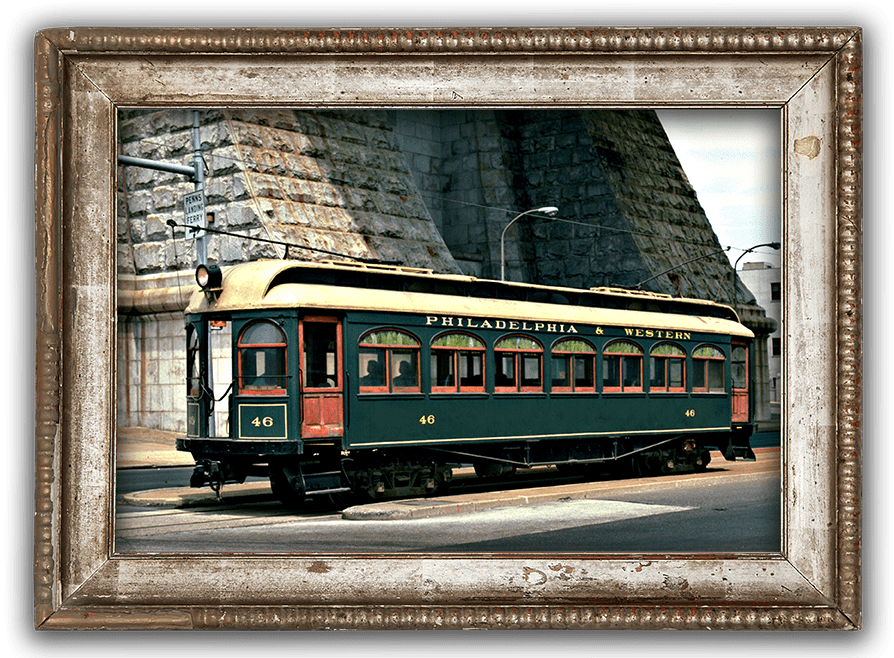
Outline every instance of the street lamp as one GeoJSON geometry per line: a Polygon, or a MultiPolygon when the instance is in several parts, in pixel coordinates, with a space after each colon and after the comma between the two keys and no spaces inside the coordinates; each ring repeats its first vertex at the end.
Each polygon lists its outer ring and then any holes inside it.
{"type": "Polygon", "coordinates": [[[769,247],[779,251],[781,246],[781,242],[773,242],[769,243],[764,243],[753,246],[744,251],[737,259],[735,262],[731,276],[733,291],[733,308],[738,315],[737,297],[738,287],[736,283],[736,273],[739,261],[747,254],[761,247],[769,247]]]}
{"type": "Polygon", "coordinates": [[[726,247],[726,248],[708,253],[676,265],[660,273],[640,282],[634,286],[634,289],[641,290],[642,285],[655,279],[674,270],[694,262],[728,251],[731,247],[726,247]]]}
{"type": "Polygon", "coordinates": [[[524,216],[533,213],[540,213],[545,215],[548,217],[556,217],[559,208],[550,206],[532,209],[522,212],[509,222],[503,230],[501,236],[501,281],[505,281],[505,247],[504,240],[506,231],[515,221],[524,216]]]}

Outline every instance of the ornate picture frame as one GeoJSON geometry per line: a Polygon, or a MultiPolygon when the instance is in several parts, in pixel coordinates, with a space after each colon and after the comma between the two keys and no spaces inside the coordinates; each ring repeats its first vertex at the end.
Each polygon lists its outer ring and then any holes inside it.
{"type": "Polygon", "coordinates": [[[436,29],[351,30],[59,28],[39,32],[35,38],[37,314],[37,392],[35,558],[35,625],[39,628],[417,629],[482,628],[521,629],[852,629],[861,627],[861,421],[862,51],[860,28],[436,29]],[[783,273],[785,334],[782,451],[782,552],[770,555],[266,555],[118,555],[113,552],[115,417],[115,213],[116,109],[122,107],[258,106],[304,107],[563,107],[658,108],[773,107],[783,112],[783,273]]]}

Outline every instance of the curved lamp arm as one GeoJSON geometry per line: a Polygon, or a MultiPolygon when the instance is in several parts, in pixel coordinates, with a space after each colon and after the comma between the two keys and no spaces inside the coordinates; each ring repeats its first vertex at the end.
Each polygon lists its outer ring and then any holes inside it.
{"type": "Polygon", "coordinates": [[[511,220],[504,228],[501,234],[501,281],[505,281],[505,244],[504,242],[505,234],[508,229],[515,221],[524,216],[533,213],[541,213],[549,217],[554,217],[558,212],[558,208],[550,206],[551,207],[542,207],[525,211],[521,213],[511,220]]]}
{"type": "Polygon", "coordinates": [[[738,286],[736,280],[736,274],[739,261],[747,254],[761,247],[769,247],[779,251],[781,246],[781,242],[772,242],[755,245],[747,249],[739,256],[735,262],[731,276],[733,291],[733,308],[738,315],[738,307],[737,300],[738,286]]]}

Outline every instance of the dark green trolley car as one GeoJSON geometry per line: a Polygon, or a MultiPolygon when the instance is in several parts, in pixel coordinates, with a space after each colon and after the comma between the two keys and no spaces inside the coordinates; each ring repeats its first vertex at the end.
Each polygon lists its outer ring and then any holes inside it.
{"type": "Polygon", "coordinates": [[[643,474],[705,469],[711,456],[706,446],[719,446],[726,459],[753,459],[750,349],[753,334],[739,323],[731,308],[710,302],[614,289],[581,290],[519,284],[393,268],[284,261],[259,261],[231,267],[223,276],[213,265],[196,273],[201,286],[187,307],[187,436],[177,441],[178,449],[192,453],[197,464],[190,484],[215,488],[254,475],[269,476],[274,494],[286,504],[299,504],[310,496],[362,493],[372,497],[431,494],[449,480],[456,464],[472,463],[480,476],[510,475],[515,469],[547,464],[576,468],[596,464],[617,464],[643,474]],[[228,404],[226,427],[214,432],[214,405],[228,404]],[[226,394],[215,401],[211,364],[217,381],[230,384],[226,394]]]}

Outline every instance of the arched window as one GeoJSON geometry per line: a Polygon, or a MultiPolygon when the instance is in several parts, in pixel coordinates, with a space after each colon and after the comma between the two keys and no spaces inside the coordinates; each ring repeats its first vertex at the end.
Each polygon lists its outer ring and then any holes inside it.
{"type": "Polygon", "coordinates": [[[693,391],[700,392],[725,392],[725,373],[724,369],[725,357],[724,353],[715,346],[705,345],[693,350],[693,391]]]}
{"type": "Polygon", "coordinates": [[[610,392],[630,392],[643,390],[642,380],[643,350],[636,344],[626,341],[616,341],[606,345],[603,351],[603,391],[610,392]]]}
{"type": "Polygon", "coordinates": [[[686,353],[681,347],[667,342],[654,346],[650,352],[650,392],[681,392],[686,390],[685,377],[685,361],[686,353]]]}
{"type": "Polygon", "coordinates": [[[552,391],[561,392],[595,392],[595,368],[596,350],[590,343],[577,339],[564,339],[555,343],[552,348],[552,391]]]}
{"type": "Polygon", "coordinates": [[[485,344],[475,336],[461,333],[450,333],[440,335],[431,342],[431,392],[481,392],[485,391],[484,364],[485,344]]]}
{"type": "Polygon", "coordinates": [[[500,392],[534,392],[543,390],[542,375],[542,347],[537,341],[525,336],[509,336],[498,341],[494,346],[496,370],[495,375],[495,391],[500,392]]]}
{"type": "Polygon", "coordinates": [[[419,340],[410,334],[398,330],[386,329],[367,333],[360,340],[359,360],[360,376],[360,391],[366,393],[403,393],[420,391],[419,359],[420,345],[419,340]]]}
{"type": "Polygon", "coordinates": [[[285,395],[287,386],[286,338],[282,329],[271,321],[258,321],[247,326],[241,333],[237,344],[238,354],[238,379],[240,392],[245,394],[266,395],[285,395]]]}

